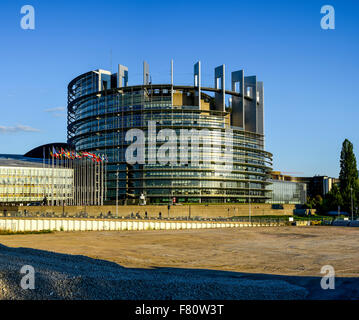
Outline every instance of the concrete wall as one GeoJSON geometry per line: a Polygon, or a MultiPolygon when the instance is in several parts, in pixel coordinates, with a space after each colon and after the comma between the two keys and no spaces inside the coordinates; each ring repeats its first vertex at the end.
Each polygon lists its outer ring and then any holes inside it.
{"type": "Polygon", "coordinates": [[[62,219],[58,218],[48,219],[26,218],[0,218],[0,230],[7,230],[16,232],[21,231],[38,231],[45,230],[68,231],[98,231],[145,230],[169,230],[192,229],[219,228],[257,227],[264,226],[283,226],[287,224],[284,222],[264,222],[260,223],[256,222],[252,223],[246,222],[222,222],[204,221],[206,222],[190,221],[136,220],[85,219],[62,219]]]}
{"type": "MultiPolygon", "coordinates": [[[[138,213],[143,217],[144,217],[146,211],[149,218],[152,217],[158,217],[160,211],[163,218],[168,217],[197,217],[210,218],[221,217],[226,218],[236,216],[249,216],[249,206],[245,204],[231,205],[219,204],[221,205],[179,205],[171,206],[168,214],[167,205],[159,205],[141,206],[131,205],[118,207],[118,216],[123,217],[138,213]]],[[[64,208],[60,206],[25,206],[21,207],[0,207],[0,214],[2,216],[5,208],[8,212],[22,212],[25,210],[30,213],[40,213],[55,212],[58,216],[62,215],[63,209],[70,217],[85,211],[89,216],[97,216],[101,213],[104,215],[110,211],[112,215],[116,215],[116,206],[65,206],[64,208]]],[[[271,208],[271,204],[251,204],[251,216],[276,215],[293,215],[294,205],[283,205],[283,209],[275,210],[271,208]]]]}

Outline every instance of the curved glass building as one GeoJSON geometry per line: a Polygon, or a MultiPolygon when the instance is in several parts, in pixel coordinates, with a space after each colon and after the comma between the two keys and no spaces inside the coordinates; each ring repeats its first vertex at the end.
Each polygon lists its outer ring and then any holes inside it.
{"type": "Polygon", "coordinates": [[[143,85],[128,86],[128,68],[119,64],[117,73],[101,70],[90,71],[75,78],[68,84],[68,142],[78,151],[87,151],[106,154],[109,160],[107,164],[107,186],[106,203],[119,199],[126,203],[136,202],[143,193],[149,203],[168,203],[174,201],[183,203],[264,202],[271,197],[267,187],[272,164],[272,154],[264,150],[263,86],[263,82],[257,82],[256,76],[245,77],[242,69],[231,73],[231,90],[225,90],[225,65],[217,67],[214,72],[214,87],[201,87],[201,66],[199,62],[194,65],[193,86],[180,86],[173,83],[163,84],[151,84],[148,63],[143,63],[143,85]],[[203,153],[209,157],[210,161],[185,162],[183,157],[190,157],[191,152],[185,152],[179,142],[174,142],[174,147],[178,152],[177,159],[166,164],[150,161],[151,153],[156,154],[166,140],[159,141],[159,132],[163,129],[169,129],[179,137],[183,130],[203,130],[210,138],[212,148],[205,148],[201,141],[199,146],[204,148],[203,153]],[[136,163],[129,163],[125,152],[134,140],[129,141],[127,134],[133,128],[144,131],[144,140],[142,144],[144,148],[144,161],[136,163]],[[231,130],[233,139],[231,151],[232,165],[230,170],[225,170],[214,161],[225,148],[226,130],[231,130]],[[155,124],[154,135],[157,141],[151,141],[150,124],[155,124]]]}

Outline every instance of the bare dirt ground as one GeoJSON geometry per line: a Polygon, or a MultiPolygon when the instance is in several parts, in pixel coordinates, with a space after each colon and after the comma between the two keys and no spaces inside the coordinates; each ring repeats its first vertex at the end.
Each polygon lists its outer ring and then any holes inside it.
{"type": "MultiPolygon", "coordinates": [[[[205,277],[213,279],[216,275],[215,270],[228,271],[227,275],[217,274],[227,281],[234,277],[239,277],[258,281],[269,280],[266,285],[281,281],[277,288],[282,295],[275,295],[276,289],[271,288],[269,293],[248,298],[287,298],[288,292],[296,292],[291,298],[333,298],[338,299],[359,298],[359,228],[313,226],[309,227],[284,227],[193,230],[124,231],[120,232],[60,232],[52,234],[0,236],[0,243],[10,249],[18,247],[37,249],[59,253],[84,256],[108,261],[137,272],[141,268],[148,276],[151,268],[159,268],[167,274],[181,269],[181,276],[187,277],[197,272],[197,281],[202,276],[199,270],[206,270],[205,277]],[[342,279],[337,281],[337,289],[335,294],[320,289],[321,267],[328,264],[334,267],[337,277],[342,279]],[[283,290],[283,280],[286,285],[301,285],[295,289],[283,290]],[[187,269],[199,269],[196,271],[187,269]]],[[[237,296],[246,299],[247,296],[237,296]]],[[[261,292],[258,288],[254,292],[261,292]]],[[[254,282],[248,287],[253,287],[254,282]]]]}
{"type": "Polygon", "coordinates": [[[93,258],[107,260],[117,263],[125,267],[138,268],[169,267],[210,269],[243,272],[304,276],[320,276],[320,270],[323,265],[331,265],[335,268],[337,276],[350,277],[359,277],[359,228],[329,227],[291,227],[191,230],[126,231],[118,232],[60,232],[52,234],[0,236],[0,243],[6,246],[15,247],[24,247],[77,255],[83,255],[93,258]]]}

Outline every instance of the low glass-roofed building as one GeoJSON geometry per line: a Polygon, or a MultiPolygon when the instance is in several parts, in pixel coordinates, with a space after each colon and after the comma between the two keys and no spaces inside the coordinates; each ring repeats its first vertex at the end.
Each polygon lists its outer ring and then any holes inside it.
{"type": "Polygon", "coordinates": [[[274,180],[268,180],[272,183],[267,187],[271,192],[272,198],[267,202],[274,204],[305,204],[307,200],[307,185],[304,183],[292,181],[274,180]]]}
{"type": "Polygon", "coordinates": [[[24,161],[10,158],[0,158],[0,204],[26,204],[36,202],[46,204],[54,203],[59,204],[65,202],[73,198],[73,170],[64,168],[51,168],[50,165],[37,162],[24,161]]]}

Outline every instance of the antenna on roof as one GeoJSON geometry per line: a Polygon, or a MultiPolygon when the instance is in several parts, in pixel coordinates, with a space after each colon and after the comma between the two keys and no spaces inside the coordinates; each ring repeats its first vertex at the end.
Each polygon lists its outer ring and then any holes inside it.
{"type": "Polygon", "coordinates": [[[149,83],[150,78],[149,67],[148,63],[145,60],[143,63],[143,83],[144,85],[148,85],[149,83]]]}
{"type": "Polygon", "coordinates": [[[112,74],[112,49],[110,49],[110,71],[112,74]]]}

